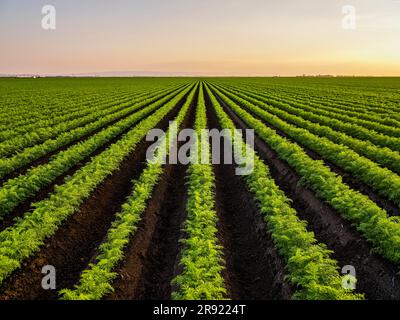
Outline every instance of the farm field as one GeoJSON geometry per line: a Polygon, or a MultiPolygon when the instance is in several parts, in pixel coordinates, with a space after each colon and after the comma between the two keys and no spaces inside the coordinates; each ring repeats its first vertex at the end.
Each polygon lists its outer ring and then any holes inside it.
{"type": "MultiPolygon", "coordinates": [[[[332,78],[316,77],[276,78],[183,78],[46,78],[32,79],[0,78],[0,300],[38,299],[53,300],[170,300],[218,300],[222,299],[263,300],[287,299],[320,300],[400,299],[400,78],[332,78]],[[145,155],[153,143],[145,138],[151,128],[166,131],[165,141],[173,136],[172,120],[179,129],[192,128],[199,137],[202,129],[232,130],[235,155],[253,159],[254,167],[248,175],[236,175],[237,164],[148,162],[145,155]],[[54,266],[56,273],[56,290],[43,290],[43,266],[54,266]],[[254,129],[254,147],[245,144],[235,129],[254,129]]],[[[213,151],[211,142],[199,140],[194,145],[196,152],[213,151]]],[[[155,154],[158,160],[171,156],[168,149],[158,148],[155,154]]],[[[185,141],[175,141],[178,149],[185,141]]]]}

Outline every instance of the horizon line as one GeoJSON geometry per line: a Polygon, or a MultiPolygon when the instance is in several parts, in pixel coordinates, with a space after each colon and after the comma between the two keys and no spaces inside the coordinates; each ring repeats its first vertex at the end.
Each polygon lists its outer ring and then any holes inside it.
{"type": "Polygon", "coordinates": [[[326,74],[322,73],[312,74],[305,74],[307,73],[290,75],[280,74],[257,74],[219,73],[214,74],[210,73],[192,72],[146,72],[123,71],[119,72],[110,72],[66,73],[0,73],[0,78],[28,78],[26,77],[35,78],[91,78],[109,78],[150,77],[264,77],[268,78],[281,77],[293,78],[298,77],[316,77],[325,78],[334,77],[338,78],[343,77],[381,77],[383,78],[400,77],[400,75],[380,75],[376,74],[364,75],[354,74],[350,75],[344,74],[326,74]]]}

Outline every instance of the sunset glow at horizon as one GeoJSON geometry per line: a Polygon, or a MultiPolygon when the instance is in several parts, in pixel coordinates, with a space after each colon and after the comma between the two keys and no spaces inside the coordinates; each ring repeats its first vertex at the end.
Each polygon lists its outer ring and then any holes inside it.
{"type": "Polygon", "coordinates": [[[148,73],[196,75],[291,76],[305,74],[400,76],[400,1],[394,0],[335,0],[329,1],[307,0],[302,1],[290,0],[273,1],[269,0],[130,0],[80,0],[63,1],[59,0],[31,1],[0,0],[0,74],[33,74],[58,75],[108,73],[113,76],[127,73],[148,73]],[[56,30],[45,30],[41,29],[42,7],[49,4],[56,8],[56,30]],[[342,7],[346,5],[352,5],[356,10],[356,30],[347,30],[342,27],[343,14],[342,7]]]}

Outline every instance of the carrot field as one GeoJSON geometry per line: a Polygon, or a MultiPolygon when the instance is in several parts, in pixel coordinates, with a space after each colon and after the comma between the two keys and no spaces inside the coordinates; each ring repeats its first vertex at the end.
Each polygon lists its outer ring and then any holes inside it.
{"type": "MultiPolygon", "coordinates": [[[[63,300],[226,300],[286,300],[290,299],[321,300],[400,299],[400,78],[314,77],[280,78],[0,78],[0,300],[28,299],[63,300]],[[192,128],[198,137],[203,129],[227,130],[235,132],[231,141],[236,156],[252,158],[254,166],[248,175],[238,175],[236,163],[176,163],[146,160],[146,152],[153,143],[145,137],[152,128],[164,130],[166,140],[173,136],[172,120],[180,130],[192,128]],[[53,266],[56,273],[56,289],[43,290],[43,266],[53,266]],[[236,129],[254,129],[254,146],[246,145],[236,129]]],[[[211,158],[214,150],[210,140],[198,140],[193,147],[197,152],[208,150],[211,158]]],[[[160,148],[154,153],[157,159],[172,157],[169,150],[160,148]]],[[[178,149],[185,141],[175,141],[178,149]]],[[[224,144],[217,150],[224,153],[224,144]]]]}

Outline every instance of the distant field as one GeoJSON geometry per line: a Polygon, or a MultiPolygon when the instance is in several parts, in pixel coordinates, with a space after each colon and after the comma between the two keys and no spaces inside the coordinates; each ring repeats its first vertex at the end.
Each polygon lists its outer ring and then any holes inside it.
{"type": "MultiPolygon", "coordinates": [[[[76,78],[0,79],[0,300],[17,299],[363,299],[400,299],[400,78],[299,78],[76,78]],[[146,152],[152,143],[144,139],[149,130],[156,128],[167,131],[173,119],[180,129],[193,127],[199,136],[202,129],[254,129],[255,144],[249,155],[254,159],[254,170],[247,176],[235,175],[235,164],[166,164],[146,162],[146,152]],[[46,265],[54,266],[57,273],[57,290],[42,290],[42,267],[46,265]]],[[[169,156],[159,149],[156,157],[169,156]]],[[[212,146],[206,142],[201,146],[209,150],[212,146]]]]}

